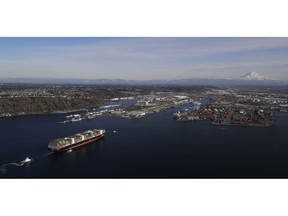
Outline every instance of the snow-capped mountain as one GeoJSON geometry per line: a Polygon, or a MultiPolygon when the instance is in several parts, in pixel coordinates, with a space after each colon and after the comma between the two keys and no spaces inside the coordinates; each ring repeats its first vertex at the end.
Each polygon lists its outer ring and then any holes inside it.
{"type": "Polygon", "coordinates": [[[258,74],[259,73],[254,72],[250,72],[241,77],[242,80],[271,80],[268,78],[263,76],[258,74]]]}

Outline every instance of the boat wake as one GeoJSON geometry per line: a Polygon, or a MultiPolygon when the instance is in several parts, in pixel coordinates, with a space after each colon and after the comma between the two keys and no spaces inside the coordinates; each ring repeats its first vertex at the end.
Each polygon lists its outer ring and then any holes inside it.
{"type": "Polygon", "coordinates": [[[11,163],[7,163],[0,166],[0,173],[3,174],[7,173],[7,167],[11,166],[15,166],[19,167],[24,165],[24,163],[20,162],[21,163],[12,162],[11,163]]]}
{"type": "MultiPolygon", "coordinates": [[[[54,153],[55,152],[47,152],[49,153],[42,154],[34,157],[33,160],[37,160],[36,159],[48,157],[50,155],[54,153]]],[[[32,159],[31,158],[31,160],[32,160],[32,159]]]]}
{"type": "Polygon", "coordinates": [[[53,152],[49,152],[49,153],[42,154],[34,157],[32,158],[27,157],[23,160],[18,163],[16,162],[12,162],[4,164],[0,166],[0,174],[6,174],[7,172],[7,168],[10,167],[14,167],[12,166],[16,167],[14,166],[20,167],[28,163],[30,163],[35,160],[40,158],[47,157],[52,154],[53,154],[53,152]]]}

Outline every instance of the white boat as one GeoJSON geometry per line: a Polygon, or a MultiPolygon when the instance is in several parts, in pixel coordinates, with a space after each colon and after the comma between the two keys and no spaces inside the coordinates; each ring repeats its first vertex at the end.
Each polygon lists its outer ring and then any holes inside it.
{"type": "Polygon", "coordinates": [[[73,118],[72,117],[71,122],[75,122],[80,121],[83,119],[81,118],[73,118]]]}
{"type": "Polygon", "coordinates": [[[80,121],[82,120],[81,115],[77,114],[76,114],[74,116],[73,114],[73,118],[69,121],[73,122],[80,121]]]}
{"type": "Polygon", "coordinates": [[[31,159],[27,156],[24,161],[23,159],[20,163],[23,164],[27,163],[31,161],[31,159]]]}
{"type": "Polygon", "coordinates": [[[198,101],[196,101],[195,100],[194,105],[198,106],[202,105],[202,103],[198,101]]]}

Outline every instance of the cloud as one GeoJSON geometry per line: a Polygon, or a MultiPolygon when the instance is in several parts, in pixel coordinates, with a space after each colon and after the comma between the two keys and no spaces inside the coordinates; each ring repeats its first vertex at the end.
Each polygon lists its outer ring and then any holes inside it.
{"type": "Polygon", "coordinates": [[[282,48],[288,48],[288,38],[117,38],[111,41],[109,40],[98,43],[86,45],[66,46],[52,46],[48,47],[44,46],[40,47],[32,47],[30,48],[36,52],[44,54],[47,53],[59,54],[69,56],[85,57],[93,55],[97,57],[109,57],[111,58],[116,57],[120,59],[148,60],[161,59],[175,59],[191,57],[200,57],[220,53],[231,53],[249,51],[282,48]]]}
{"type": "Polygon", "coordinates": [[[0,59],[0,72],[1,76],[28,76],[64,78],[67,77],[107,78],[142,79],[156,79],[163,78],[168,79],[202,77],[200,76],[212,76],[221,77],[229,75],[231,77],[241,74],[246,73],[248,69],[255,70],[257,69],[266,71],[277,68],[279,76],[288,78],[285,69],[287,68],[288,38],[112,38],[98,42],[96,37],[95,42],[92,42],[80,45],[34,46],[27,46],[20,49],[16,48],[10,52],[9,56],[5,55],[4,51],[0,51],[0,56],[6,56],[0,59]],[[272,50],[284,50],[285,52],[279,51],[273,56],[269,55],[272,50]],[[13,52],[17,54],[17,58],[14,57],[13,52]]]}

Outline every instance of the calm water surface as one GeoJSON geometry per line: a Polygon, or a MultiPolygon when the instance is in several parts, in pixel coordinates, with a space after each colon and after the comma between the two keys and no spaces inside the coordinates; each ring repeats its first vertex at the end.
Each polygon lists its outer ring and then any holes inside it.
{"type": "Polygon", "coordinates": [[[0,119],[0,178],[164,178],[195,178],[256,177],[288,177],[288,113],[275,113],[277,125],[269,128],[253,127],[213,126],[207,121],[185,122],[177,122],[173,120],[172,114],[175,110],[171,109],[166,111],[148,116],[141,119],[124,119],[116,117],[102,117],[73,123],[63,124],[57,123],[64,120],[67,114],[41,115],[4,118],[0,119]],[[103,128],[107,130],[106,138],[76,149],[69,153],[51,154],[47,147],[49,140],[70,135],[94,128],[103,128]],[[16,166],[20,161],[24,160],[27,155],[32,159],[31,163],[20,166],[16,166]],[[118,132],[113,134],[113,129],[118,132]]]}

